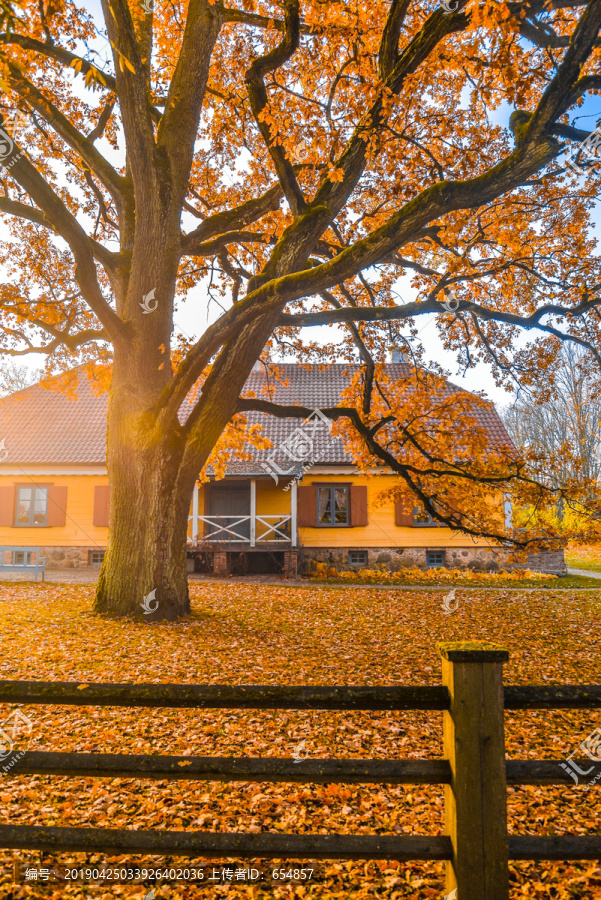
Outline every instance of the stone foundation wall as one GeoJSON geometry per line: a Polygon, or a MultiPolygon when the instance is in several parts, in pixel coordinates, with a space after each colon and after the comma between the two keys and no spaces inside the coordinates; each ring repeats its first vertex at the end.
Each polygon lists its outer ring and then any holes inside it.
{"type": "MultiPolygon", "coordinates": [[[[564,549],[557,551],[547,551],[535,554],[528,555],[525,566],[533,571],[562,576],[567,574],[567,566],[565,560],[564,549]]],[[[506,567],[511,568],[513,564],[509,563],[506,567]]],[[[524,567],[523,563],[519,568],[524,567]]]]}
{"type": "Polygon", "coordinates": [[[46,569],[80,568],[89,566],[89,555],[90,551],[102,551],[106,548],[96,546],[76,547],[46,547],[40,546],[39,551],[40,557],[46,557],[46,569]]]}
{"type": "Polygon", "coordinates": [[[349,550],[360,550],[367,553],[367,562],[365,568],[377,568],[383,566],[390,571],[397,571],[403,568],[427,569],[426,550],[443,551],[445,555],[445,567],[450,569],[459,568],[467,568],[476,572],[497,572],[502,569],[525,568],[550,574],[563,575],[567,573],[563,550],[529,555],[526,563],[514,563],[506,558],[506,552],[499,548],[455,547],[424,547],[397,548],[363,548],[359,547],[343,548],[302,548],[299,563],[300,571],[304,574],[310,574],[316,562],[328,564],[341,571],[355,570],[363,567],[349,565],[349,550]]]}
{"type": "MultiPolygon", "coordinates": [[[[349,549],[367,552],[366,568],[376,568],[383,566],[392,572],[404,568],[427,568],[426,549],[445,551],[445,568],[468,568],[477,572],[495,572],[501,569],[529,568],[534,571],[557,575],[566,575],[567,571],[563,550],[528,555],[526,563],[514,562],[503,550],[496,548],[450,548],[442,546],[425,548],[381,548],[317,548],[303,547],[298,552],[298,570],[300,574],[310,574],[316,562],[325,563],[341,571],[362,568],[349,565],[349,549]]],[[[97,546],[79,547],[40,547],[40,557],[46,557],[46,569],[80,568],[89,566],[89,552],[105,549],[97,546]]],[[[227,554],[216,550],[213,556],[213,574],[224,576],[228,574],[227,554]]],[[[297,551],[284,551],[284,577],[295,577],[297,569],[297,551]]]]}

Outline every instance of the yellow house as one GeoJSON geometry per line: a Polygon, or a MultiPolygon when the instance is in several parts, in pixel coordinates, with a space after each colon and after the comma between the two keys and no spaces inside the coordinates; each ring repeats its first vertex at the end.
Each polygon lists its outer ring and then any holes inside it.
{"type": "MultiPolygon", "coordinates": [[[[251,459],[230,459],[224,477],[196,485],[189,517],[188,569],[218,574],[310,571],[315,562],[325,562],[341,569],[384,566],[394,569],[410,566],[495,568],[496,548],[437,525],[424,515],[406,516],[393,503],[378,505],[375,498],[399,477],[380,470],[371,479],[359,473],[339,441],[333,437],[320,409],[337,405],[352,367],[341,364],[308,367],[282,364],[272,397],[275,403],[304,405],[317,410],[308,421],[277,419],[258,413],[248,414],[249,422],[261,424],[272,448],[250,451],[251,459]]],[[[100,565],[106,545],[110,496],[105,454],[107,396],[79,370],[74,394],[49,389],[39,384],[0,400],[0,547],[20,548],[15,552],[30,553],[37,547],[50,568],[100,565]]],[[[261,368],[250,375],[246,388],[260,397],[266,378],[261,368]]],[[[493,410],[487,414],[487,428],[504,442],[508,437],[493,410]]],[[[389,366],[394,377],[403,378],[404,365],[395,363],[389,366]]]]}

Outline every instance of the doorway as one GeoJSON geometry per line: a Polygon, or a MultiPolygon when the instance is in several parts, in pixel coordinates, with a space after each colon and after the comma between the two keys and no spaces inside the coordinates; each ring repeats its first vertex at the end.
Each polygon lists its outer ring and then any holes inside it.
{"type": "Polygon", "coordinates": [[[234,542],[250,541],[250,517],[240,523],[239,518],[250,516],[250,481],[240,482],[226,483],[222,482],[212,483],[208,486],[208,510],[206,514],[210,517],[220,517],[218,523],[206,523],[206,538],[216,542],[234,542]]]}

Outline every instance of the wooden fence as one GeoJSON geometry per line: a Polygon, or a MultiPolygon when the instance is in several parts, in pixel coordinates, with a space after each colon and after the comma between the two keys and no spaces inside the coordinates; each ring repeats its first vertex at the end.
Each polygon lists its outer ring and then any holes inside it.
{"type": "MultiPolygon", "coordinates": [[[[201,757],[44,752],[30,751],[13,762],[10,775],[54,775],[250,782],[444,784],[446,835],[300,835],[120,830],[16,825],[0,825],[0,847],[12,849],[130,854],[168,854],[186,857],[224,856],[250,858],[446,860],[446,891],[457,889],[456,900],[509,900],[508,860],[601,860],[601,834],[549,836],[507,835],[506,785],[573,785],[570,776],[560,766],[561,760],[506,760],[504,745],[504,709],[601,709],[601,685],[503,686],[502,667],[509,652],[493,644],[468,642],[437,644],[442,660],[443,683],[439,686],[364,687],[245,686],[31,682],[0,681],[0,703],[143,707],[314,710],[443,711],[444,759],[313,759],[201,757]]],[[[590,769],[591,759],[576,761],[590,769]]]]}

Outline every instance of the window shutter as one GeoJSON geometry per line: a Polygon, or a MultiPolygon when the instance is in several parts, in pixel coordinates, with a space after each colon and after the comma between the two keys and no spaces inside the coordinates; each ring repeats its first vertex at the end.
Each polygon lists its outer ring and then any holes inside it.
{"type": "Polygon", "coordinates": [[[109,514],[110,492],[109,485],[97,485],[94,489],[93,525],[108,527],[109,523],[109,514]]]}
{"type": "Polygon", "coordinates": [[[13,526],[15,523],[15,487],[12,485],[0,486],[0,526],[13,526]]]}
{"type": "Polygon", "coordinates": [[[299,526],[312,527],[316,526],[317,509],[316,488],[312,485],[307,486],[299,486],[297,490],[297,522],[299,526]]]}
{"type": "Polygon", "coordinates": [[[350,525],[354,527],[361,526],[366,526],[368,523],[368,497],[367,486],[355,485],[350,485],[350,525]]]}
{"type": "Polygon", "coordinates": [[[403,507],[403,501],[398,500],[395,504],[395,526],[412,527],[414,526],[414,519],[413,510],[405,511],[403,507]]]}
{"type": "Polygon", "coordinates": [[[67,487],[51,485],[48,489],[48,499],[47,522],[47,527],[56,527],[64,526],[66,521],[67,487]]]}

